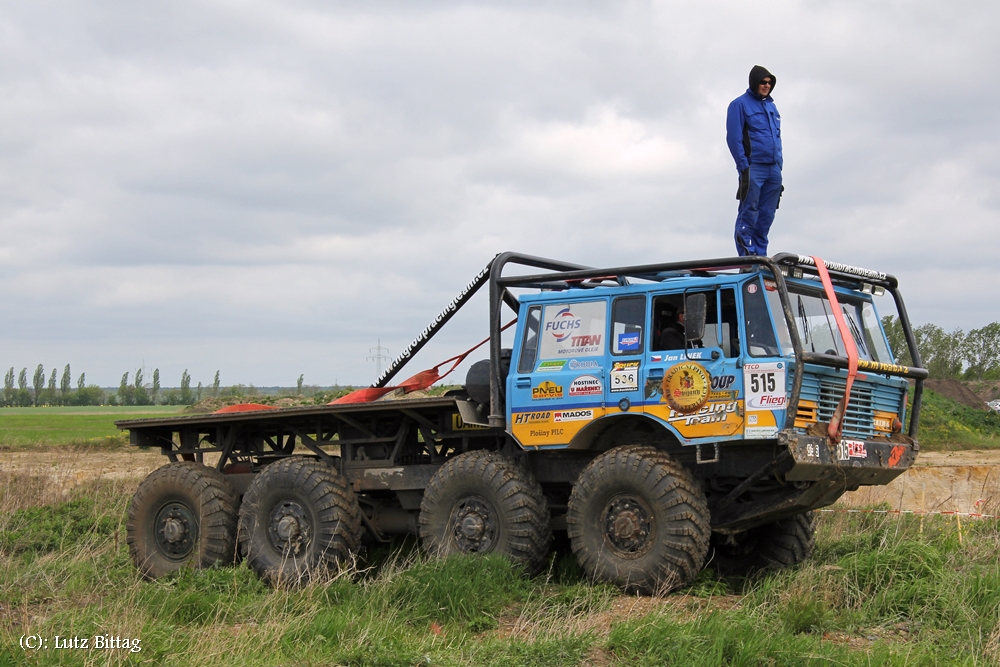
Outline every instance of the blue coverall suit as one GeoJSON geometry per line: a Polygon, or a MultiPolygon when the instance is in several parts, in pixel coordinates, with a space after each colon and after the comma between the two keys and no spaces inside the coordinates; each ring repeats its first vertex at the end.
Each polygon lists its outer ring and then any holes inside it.
{"type": "Polygon", "coordinates": [[[770,95],[762,99],[754,92],[760,79],[772,75],[758,65],[751,73],[751,87],[729,105],[727,115],[727,142],[741,177],[739,213],[735,225],[735,239],[739,256],[755,255],[766,256],[769,232],[782,189],[782,157],[780,116],[770,95]]]}

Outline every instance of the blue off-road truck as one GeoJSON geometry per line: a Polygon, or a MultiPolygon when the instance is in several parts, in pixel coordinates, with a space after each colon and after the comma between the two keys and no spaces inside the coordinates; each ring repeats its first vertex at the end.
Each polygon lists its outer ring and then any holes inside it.
{"type": "MultiPolygon", "coordinates": [[[[831,504],[847,490],[888,483],[912,465],[918,451],[917,434],[924,371],[895,277],[882,272],[791,254],[596,268],[513,253],[499,254],[372,385],[329,405],[276,409],[250,404],[211,414],[117,422],[136,446],[157,447],[171,460],[141,483],[128,513],[127,540],[136,566],[149,578],[189,565],[201,567],[243,559],[272,585],[295,584],[351,559],[365,541],[390,541],[394,535],[415,534],[430,554],[501,553],[534,572],[543,566],[555,531],[564,531],[585,573],[633,592],[662,593],[687,583],[706,565],[730,574],[796,564],[809,557],[813,542],[812,510],[831,504]],[[435,398],[382,397],[401,368],[482,285],[489,289],[489,358],[471,365],[463,388],[435,398]],[[896,365],[872,297],[887,293],[893,298],[914,367],[896,365]],[[516,320],[510,349],[501,343],[506,308],[516,320]]],[[[397,395],[437,379],[437,371],[420,373],[398,385],[397,395]]]]}

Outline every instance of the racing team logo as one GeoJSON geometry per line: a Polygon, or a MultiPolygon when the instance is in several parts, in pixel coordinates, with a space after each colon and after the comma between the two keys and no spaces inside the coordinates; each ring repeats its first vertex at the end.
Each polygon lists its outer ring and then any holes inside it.
{"type": "Polygon", "coordinates": [[[701,364],[690,362],[675,364],[667,373],[662,382],[662,396],[674,411],[681,413],[688,413],[695,412],[704,406],[708,399],[711,382],[711,377],[701,364]]]}

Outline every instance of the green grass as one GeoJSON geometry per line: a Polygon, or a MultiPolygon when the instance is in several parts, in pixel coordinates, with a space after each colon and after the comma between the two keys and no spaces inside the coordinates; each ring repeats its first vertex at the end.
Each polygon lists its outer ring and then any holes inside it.
{"type": "Polygon", "coordinates": [[[29,483],[8,477],[0,480],[0,665],[180,665],[237,664],[248,667],[278,665],[657,665],[997,665],[1000,654],[1000,527],[996,521],[964,522],[961,541],[954,518],[942,517],[919,517],[825,513],[819,516],[816,555],[805,565],[756,579],[721,579],[705,571],[690,589],[658,603],[620,596],[609,587],[586,582],[568,552],[556,553],[546,574],[528,580],[499,557],[466,557],[433,562],[422,557],[411,541],[371,550],[356,570],[298,591],[269,591],[245,566],[184,572],[153,582],[141,580],[128,557],[123,530],[129,487],[104,482],[77,489],[70,501],[42,506],[29,483]],[[22,634],[92,637],[107,634],[139,639],[141,651],[47,650],[24,652],[17,645],[22,634]],[[619,611],[641,603],[643,611],[626,620],[619,611]]]}
{"type": "Polygon", "coordinates": [[[39,445],[101,444],[107,441],[116,442],[122,439],[122,434],[114,425],[115,419],[154,417],[160,417],[180,413],[182,406],[150,406],[128,407],[102,406],[81,406],[75,407],[6,408],[0,409],[0,445],[19,447],[39,445]]]}
{"type": "Polygon", "coordinates": [[[987,449],[1000,448],[1000,412],[989,410],[979,410],[957,402],[931,390],[925,390],[923,394],[918,434],[917,438],[922,447],[932,450],[987,449]]]}

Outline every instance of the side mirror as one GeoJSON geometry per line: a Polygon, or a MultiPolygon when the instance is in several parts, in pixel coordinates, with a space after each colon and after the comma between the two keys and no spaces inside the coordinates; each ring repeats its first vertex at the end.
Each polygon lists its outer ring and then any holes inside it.
{"type": "Polygon", "coordinates": [[[706,325],[707,299],[704,293],[692,294],[686,297],[685,306],[685,336],[687,341],[699,340],[703,338],[706,325]]]}

